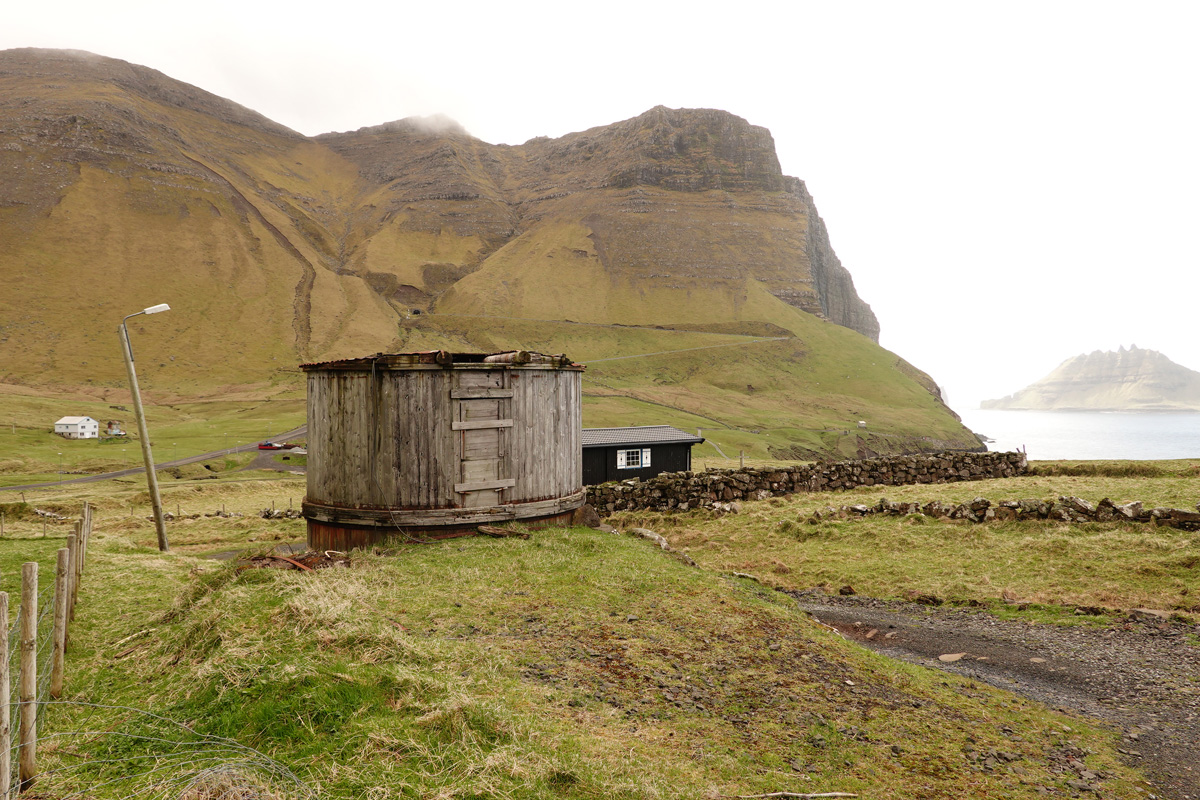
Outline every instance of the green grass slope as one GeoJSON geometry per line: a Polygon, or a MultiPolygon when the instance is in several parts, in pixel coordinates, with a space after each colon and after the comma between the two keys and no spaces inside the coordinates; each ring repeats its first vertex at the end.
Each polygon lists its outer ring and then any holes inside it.
{"type": "MultiPolygon", "coordinates": [[[[662,798],[765,794],[771,792],[848,792],[876,798],[1034,797],[1066,780],[1053,772],[1056,752],[1078,753],[1114,793],[1130,793],[1139,776],[1117,761],[1112,735],[966,679],[897,664],[858,649],[805,617],[781,594],[676,562],[650,543],[579,529],[536,532],[530,541],[473,539],[406,548],[385,558],[356,554],[352,568],[314,572],[248,571],[131,549],[118,534],[95,543],[73,639],[68,700],[151,711],[159,720],[117,708],[106,713],[105,733],[59,739],[40,790],[61,793],[140,772],[151,762],[177,776],[208,762],[190,748],[171,750],[163,718],[187,723],[190,737],[225,737],[281,763],[320,797],[662,798]],[[1022,773],[979,771],[964,754],[992,748],[1013,753],[1022,773]],[[135,584],[123,579],[133,563],[141,577],[135,584]]],[[[50,710],[45,730],[95,730],[94,709],[68,705],[50,710]]],[[[249,780],[249,766],[234,763],[226,776],[233,785],[249,780]]]]}
{"type": "MultiPolygon", "coordinates": [[[[753,283],[742,289],[741,318],[722,317],[722,306],[707,314],[708,324],[691,323],[719,298],[690,295],[688,304],[663,304],[661,294],[642,298],[644,325],[606,325],[559,319],[524,320],[478,313],[441,313],[456,304],[447,301],[434,315],[408,319],[401,332],[404,348],[420,349],[449,341],[467,348],[520,347],[568,354],[588,366],[584,378],[584,425],[591,427],[664,423],[699,429],[731,456],[742,450],[754,458],[862,457],[868,454],[978,448],[980,443],[930,390],[929,378],[867,338],[840,326],[832,325],[780,301],[753,283]]],[[[539,291],[539,301],[548,312],[557,304],[561,317],[573,317],[576,309],[590,307],[584,292],[563,303],[564,283],[527,282],[525,288],[539,291]]],[[[482,304],[471,311],[503,311],[503,305],[482,304]]]]}

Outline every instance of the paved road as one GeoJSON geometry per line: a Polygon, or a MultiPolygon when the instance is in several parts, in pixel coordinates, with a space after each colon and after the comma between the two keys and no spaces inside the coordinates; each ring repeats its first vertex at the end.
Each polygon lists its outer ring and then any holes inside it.
{"type": "MultiPolygon", "coordinates": [[[[0,491],[27,490],[55,487],[74,484],[90,483],[117,478],[145,474],[143,466],[118,471],[85,476],[64,480],[40,483],[0,487],[0,491]]],[[[231,453],[257,451],[258,442],[229,448],[181,459],[156,463],[155,467],[156,471],[205,461],[231,453]]],[[[263,441],[283,442],[291,438],[306,435],[307,426],[303,426],[280,434],[263,441]]]]}

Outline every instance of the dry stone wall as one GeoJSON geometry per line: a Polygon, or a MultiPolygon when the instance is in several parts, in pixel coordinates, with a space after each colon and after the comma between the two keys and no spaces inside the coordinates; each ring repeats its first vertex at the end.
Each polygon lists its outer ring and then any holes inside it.
{"type": "Polygon", "coordinates": [[[1139,522],[1191,531],[1200,530],[1200,503],[1197,511],[1164,507],[1148,508],[1139,500],[1119,505],[1105,497],[1096,504],[1075,496],[1060,496],[1057,501],[1037,499],[1005,500],[996,503],[978,496],[968,503],[950,504],[934,501],[925,503],[909,502],[896,502],[881,499],[874,505],[853,505],[827,508],[813,512],[807,521],[813,523],[831,519],[844,519],[879,514],[897,516],[920,514],[935,518],[947,518],[972,522],[1044,520],[1048,519],[1072,523],[1103,522],[1139,522]]]}
{"type": "Polygon", "coordinates": [[[781,468],[735,469],[665,473],[647,480],[633,479],[587,487],[588,502],[603,516],[622,510],[685,510],[700,507],[729,512],[740,501],[804,492],[847,490],[862,486],[927,484],[1013,477],[1027,473],[1028,464],[1024,453],[954,453],[900,456],[781,468]]]}

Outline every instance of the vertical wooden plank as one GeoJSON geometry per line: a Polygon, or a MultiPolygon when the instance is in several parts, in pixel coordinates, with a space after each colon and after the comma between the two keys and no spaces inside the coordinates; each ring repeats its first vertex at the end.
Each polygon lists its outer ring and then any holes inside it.
{"type": "Polygon", "coordinates": [[[373,406],[373,378],[369,371],[354,382],[353,424],[351,429],[353,434],[350,449],[352,471],[347,477],[347,483],[355,488],[355,503],[361,505],[371,505],[373,496],[373,475],[370,471],[370,460],[373,453],[370,430],[373,424],[374,411],[373,406]]]}
{"type": "Polygon", "coordinates": [[[367,444],[364,435],[367,411],[366,387],[369,380],[365,375],[355,375],[346,377],[345,384],[347,392],[342,421],[344,425],[342,462],[346,469],[342,477],[343,489],[352,505],[364,505],[368,500],[364,485],[367,474],[364,469],[367,444]]]}
{"type": "Polygon", "coordinates": [[[316,371],[312,376],[314,382],[309,388],[314,390],[316,410],[310,414],[309,465],[310,476],[307,482],[311,498],[316,502],[329,504],[336,496],[337,487],[334,477],[336,457],[332,442],[335,411],[335,393],[330,376],[316,371]],[[313,429],[313,425],[317,426],[316,437],[313,429]]]}
{"type": "Polygon", "coordinates": [[[572,408],[573,418],[571,422],[574,443],[572,447],[573,462],[576,469],[572,485],[572,492],[583,488],[582,446],[582,373],[572,371],[572,382],[574,398],[572,408]]]}
{"type": "Polygon", "coordinates": [[[424,429],[426,420],[433,421],[430,415],[438,412],[433,406],[434,395],[431,389],[432,375],[425,372],[412,372],[405,376],[409,386],[402,404],[402,412],[405,416],[405,430],[408,443],[406,449],[409,459],[405,468],[408,472],[411,491],[411,501],[408,507],[428,507],[432,497],[436,495],[436,487],[430,485],[428,478],[434,453],[428,450],[428,431],[424,429]]]}
{"type": "Polygon", "coordinates": [[[447,375],[440,373],[434,374],[421,373],[417,376],[419,381],[419,403],[409,409],[413,416],[412,425],[414,440],[414,458],[417,463],[420,482],[420,507],[434,507],[443,492],[438,483],[440,447],[450,446],[454,443],[439,443],[436,433],[440,430],[439,417],[450,412],[450,408],[442,404],[440,394],[433,385],[438,379],[451,380],[454,374],[447,375]]]}
{"type": "Polygon", "coordinates": [[[324,472],[327,459],[325,440],[327,433],[327,410],[324,393],[324,383],[318,373],[309,373],[307,386],[308,396],[307,412],[308,430],[308,450],[306,474],[306,495],[310,502],[321,502],[327,499],[321,489],[326,486],[324,472]]]}
{"type": "Polygon", "coordinates": [[[447,508],[460,506],[462,500],[454,491],[454,477],[457,473],[465,441],[460,432],[453,431],[452,426],[457,410],[450,395],[454,386],[463,387],[477,384],[477,374],[470,371],[456,370],[440,383],[436,396],[437,412],[430,415],[428,427],[432,438],[430,448],[434,484],[438,492],[430,508],[447,508]]]}
{"type": "Polygon", "coordinates": [[[37,688],[37,628],[38,562],[25,562],[22,567],[22,595],[20,615],[19,736],[18,748],[19,790],[22,794],[32,787],[37,774],[36,758],[37,688]]]}
{"type": "Polygon", "coordinates": [[[526,385],[526,390],[521,428],[523,441],[523,457],[526,463],[526,477],[527,485],[524,497],[528,500],[536,498],[540,491],[538,475],[539,461],[538,444],[532,429],[538,410],[538,402],[539,388],[536,371],[528,370],[523,375],[526,385]]]}
{"type": "Polygon", "coordinates": [[[344,444],[345,387],[344,376],[339,373],[332,373],[328,376],[330,397],[330,418],[329,435],[331,467],[329,476],[331,501],[341,504],[347,501],[344,484],[345,469],[344,444]]]}
{"type": "Polygon", "coordinates": [[[576,411],[575,372],[564,372],[562,377],[564,386],[564,412],[562,421],[563,437],[566,448],[562,455],[562,467],[564,471],[564,479],[560,493],[564,495],[572,493],[580,487],[576,483],[580,468],[581,453],[575,421],[578,416],[576,411]]]}
{"type": "Polygon", "coordinates": [[[552,453],[552,467],[546,475],[546,497],[560,497],[563,479],[562,472],[565,466],[563,458],[563,448],[564,444],[561,425],[564,410],[562,405],[565,400],[561,390],[560,374],[556,371],[549,371],[545,373],[547,377],[547,396],[549,421],[545,427],[547,436],[551,443],[552,453]]]}
{"type": "Polygon", "coordinates": [[[450,411],[443,407],[433,383],[438,379],[449,380],[452,376],[447,376],[440,372],[436,373],[415,373],[416,383],[412,402],[406,410],[410,415],[410,428],[412,432],[414,469],[417,482],[418,506],[424,508],[433,507],[442,493],[436,479],[438,473],[439,443],[435,436],[437,417],[450,411]]]}
{"type": "Polygon", "coordinates": [[[395,410],[397,406],[395,392],[395,371],[388,371],[381,376],[382,406],[380,410],[380,452],[377,459],[378,478],[383,495],[381,499],[382,503],[391,509],[399,506],[395,490],[395,410]]]}
{"type": "Polygon", "coordinates": [[[396,374],[396,385],[394,426],[395,448],[394,461],[396,493],[399,506],[406,507],[415,505],[416,501],[410,474],[413,465],[410,460],[411,446],[408,423],[410,417],[408,405],[413,376],[411,372],[403,371],[396,374]]]}
{"type": "Polygon", "coordinates": [[[536,495],[537,499],[543,499],[551,496],[550,476],[555,468],[553,461],[554,446],[553,435],[553,398],[551,390],[553,372],[545,370],[538,370],[534,373],[537,380],[537,406],[530,418],[528,428],[531,441],[535,448],[536,458],[537,484],[536,495]]]}
{"type": "Polygon", "coordinates": [[[307,483],[310,495],[317,502],[328,502],[332,496],[331,463],[333,459],[330,442],[331,420],[331,405],[332,401],[328,379],[322,373],[314,373],[312,377],[316,387],[317,409],[309,415],[310,427],[317,419],[319,434],[313,438],[311,426],[309,442],[310,452],[308,460],[310,473],[307,483]],[[316,446],[316,453],[310,449],[316,446]],[[315,465],[316,471],[311,473],[315,465]]]}
{"type": "Polygon", "coordinates": [[[381,464],[379,460],[382,447],[382,416],[385,397],[382,372],[378,368],[372,373],[368,373],[364,393],[365,407],[367,411],[364,421],[364,470],[359,477],[366,490],[365,504],[375,506],[386,505],[385,494],[382,485],[381,464]]]}
{"type": "Polygon", "coordinates": [[[561,496],[571,493],[569,488],[574,472],[572,452],[570,448],[572,441],[570,426],[572,415],[570,403],[572,398],[571,385],[570,379],[573,373],[563,371],[559,377],[559,396],[560,410],[558,422],[558,438],[560,442],[559,463],[560,473],[558,477],[556,495],[561,496]]]}
{"type": "Polygon", "coordinates": [[[525,455],[528,465],[528,487],[526,493],[526,499],[534,499],[541,493],[540,474],[541,447],[534,426],[539,412],[541,389],[538,371],[530,370],[526,375],[527,389],[525,411],[522,428],[525,445],[525,455]]]}
{"type": "Polygon", "coordinates": [[[336,375],[338,400],[335,406],[334,429],[335,460],[336,466],[335,482],[339,493],[336,502],[354,504],[357,500],[354,493],[350,476],[355,465],[353,461],[353,427],[356,414],[354,410],[353,379],[349,376],[340,374],[336,375]]]}
{"type": "MultiPolygon", "coordinates": [[[[320,388],[320,399],[321,435],[316,442],[321,449],[317,454],[317,463],[319,467],[316,481],[310,480],[309,485],[313,487],[319,502],[326,503],[331,502],[336,496],[337,487],[335,477],[336,463],[336,454],[332,440],[336,413],[335,407],[336,393],[330,376],[322,373],[314,373],[320,388]]],[[[310,453],[310,465],[313,459],[310,453]]]]}
{"type": "Polygon", "coordinates": [[[306,376],[306,417],[308,430],[307,437],[307,446],[306,489],[305,496],[307,501],[316,502],[320,499],[314,490],[321,485],[319,481],[322,465],[320,440],[323,432],[319,401],[317,394],[319,384],[316,372],[309,372],[306,376]]]}
{"type": "Polygon", "coordinates": [[[514,502],[522,502],[528,499],[532,483],[531,456],[528,449],[529,441],[526,427],[528,423],[530,393],[533,388],[529,370],[515,369],[511,377],[514,384],[513,413],[514,425],[511,431],[511,453],[516,473],[517,482],[510,496],[514,502]]]}
{"type": "Polygon", "coordinates": [[[526,385],[526,389],[523,404],[521,429],[522,443],[522,457],[525,463],[526,481],[526,488],[524,494],[524,500],[535,499],[539,491],[537,469],[538,452],[536,440],[531,434],[531,429],[537,410],[538,385],[536,379],[537,372],[530,370],[523,373],[523,379],[526,385]]]}
{"type": "Polygon", "coordinates": [[[431,372],[424,375],[424,405],[415,421],[420,437],[421,448],[418,457],[422,463],[425,489],[423,507],[428,508],[446,507],[454,502],[453,486],[457,465],[457,437],[450,427],[456,410],[450,397],[450,390],[457,372],[452,370],[448,373],[443,371],[431,372]]]}
{"type": "MultiPolygon", "coordinates": [[[[514,478],[510,453],[512,434],[509,428],[497,429],[496,454],[497,463],[496,474],[497,478],[514,478]]],[[[513,404],[511,396],[499,402],[499,419],[513,419],[513,404]]],[[[501,501],[506,504],[512,504],[520,494],[520,487],[515,486],[500,494],[501,501]]],[[[504,370],[501,374],[501,388],[511,391],[513,370],[504,370]]]]}
{"type": "Polygon", "coordinates": [[[524,501],[527,497],[529,481],[528,474],[528,459],[525,448],[526,440],[523,427],[526,416],[526,402],[528,390],[527,370],[513,369],[509,375],[509,387],[513,393],[510,403],[510,416],[514,421],[513,427],[507,431],[506,456],[510,471],[508,477],[514,478],[516,482],[514,486],[506,495],[509,502],[518,503],[524,501]]]}

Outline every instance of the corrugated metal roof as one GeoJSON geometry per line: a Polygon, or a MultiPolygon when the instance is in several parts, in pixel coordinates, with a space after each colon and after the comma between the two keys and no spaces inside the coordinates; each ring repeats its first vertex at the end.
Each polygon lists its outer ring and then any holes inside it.
{"type": "Polygon", "coordinates": [[[667,425],[613,428],[582,429],[582,447],[623,446],[639,446],[657,444],[668,444],[681,443],[696,444],[705,442],[704,438],[667,425]]]}
{"type": "Polygon", "coordinates": [[[66,416],[56,421],[55,425],[61,425],[80,424],[86,421],[95,422],[92,418],[84,416],[66,416]]]}

